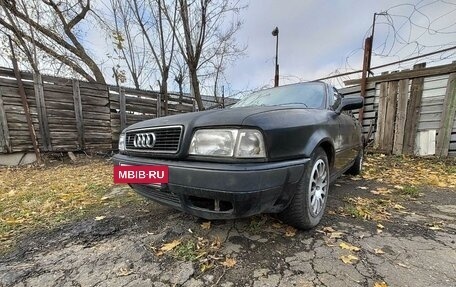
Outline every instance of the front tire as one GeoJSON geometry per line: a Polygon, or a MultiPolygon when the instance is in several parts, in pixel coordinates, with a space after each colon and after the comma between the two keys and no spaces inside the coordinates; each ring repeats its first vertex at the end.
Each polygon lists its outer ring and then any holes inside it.
{"type": "Polygon", "coordinates": [[[306,167],[303,175],[298,184],[296,192],[290,204],[279,216],[283,221],[299,229],[310,229],[316,226],[320,221],[324,213],[326,205],[329,188],[329,180],[330,176],[329,171],[329,167],[327,155],[323,149],[318,147],[313,152],[309,163],[306,167]]]}

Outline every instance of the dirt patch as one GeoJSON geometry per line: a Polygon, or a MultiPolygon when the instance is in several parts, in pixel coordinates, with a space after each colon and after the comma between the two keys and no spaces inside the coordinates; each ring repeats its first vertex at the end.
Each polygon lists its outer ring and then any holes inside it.
{"type": "Polygon", "coordinates": [[[88,216],[95,209],[117,208],[140,200],[134,192],[124,186],[112,186],[112,165],[109,161],[101,159],[94,159],[75,163],[67,163],[53,162],[45,166],[33,166],[14,168],[0,168],[0,209],[1,213],[0,222],[0,241],[2,245],[1,251],[12,246],[17,235],[30,229],[43,228],[51,228],[63,223],[88,216]]]}

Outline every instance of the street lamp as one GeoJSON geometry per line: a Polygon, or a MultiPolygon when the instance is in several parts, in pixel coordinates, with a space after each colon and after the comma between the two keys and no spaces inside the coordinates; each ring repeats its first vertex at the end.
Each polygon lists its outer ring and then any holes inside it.
{"type": "Polygon", "coordinates": [[[275,64],[275,72],[274,85],[275,87],[279,86],[279,73],[278,56],[278,47],[279,35],[279,31],[278,27],[274,27],[276,28],[272,31],[272,35],[276,37],[276,47],[275,64]]]}

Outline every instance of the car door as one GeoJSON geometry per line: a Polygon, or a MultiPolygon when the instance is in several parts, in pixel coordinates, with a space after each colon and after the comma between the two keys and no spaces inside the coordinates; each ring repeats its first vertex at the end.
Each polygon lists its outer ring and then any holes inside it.
{"type": "MultiPolygon", "coordinates": [[[[355,140],[354,136],[356,129],[355,123],[353,120],[351,115],[346,111],[341,112],[337,117],[339,128],[338,137],[334,140],[335,144],[336,155],[335,164],[335,168],[339,171],[341,171],[348,167],[348,166],[356,156],[354,153],[355,140]]],[[[342,95],[334,88],[332,89],[333,99],[333,103],[332,108],[335,110],[340,104],[342,99],[342,95]]]]}

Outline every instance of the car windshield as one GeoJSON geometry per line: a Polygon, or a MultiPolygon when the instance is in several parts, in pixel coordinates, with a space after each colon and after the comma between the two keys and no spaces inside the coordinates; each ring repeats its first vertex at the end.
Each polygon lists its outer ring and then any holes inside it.
{"type": "Polygon", "coordinates": [[[239,107],[262,106],[293,105],[302,105],[308,108],[319,108],[323,107],[325,95],[325,87],[323,83],[315,82],[310,82],[308,83],[302,83],[284,86],[258,91],[246,96],[234,105],[232,107],[234,108],[239,107]]]}

